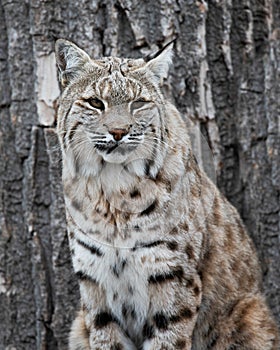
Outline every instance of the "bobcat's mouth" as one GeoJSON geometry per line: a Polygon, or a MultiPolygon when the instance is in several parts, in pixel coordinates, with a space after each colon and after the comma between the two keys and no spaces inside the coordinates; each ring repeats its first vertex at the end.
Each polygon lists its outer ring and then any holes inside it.
{"type": "Polygon", "coordinates": [[[108,144],[96,144],[95,147],[98,151],[107,153],[108,154],[109,154],[115,150],[119,145],[120,144],[116,143],[112,145],[108,144]]]}
{"type": "Polygon", "coordinates": [[[121,163],[125,161],[130,153],[138,146],[136,145],[130,145],[123,142],[107,142],[109,143],[100,144],[96,144],[95,147],[98,153],[102,156],[104,160],[109,162],[112,163],[121,163]]]}

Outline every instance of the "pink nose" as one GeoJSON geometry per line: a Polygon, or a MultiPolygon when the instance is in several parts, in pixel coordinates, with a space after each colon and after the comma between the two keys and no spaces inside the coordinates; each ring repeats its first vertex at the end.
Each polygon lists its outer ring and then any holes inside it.
{"type": "Polygon", "coordinates": [[[120,141],[123,137],[124,136],[128,134],[128,130],[124,129],[120,129],[116,128],[116,129],[109,130],[109,132],[113,137],[116,141],[120,141]]]}

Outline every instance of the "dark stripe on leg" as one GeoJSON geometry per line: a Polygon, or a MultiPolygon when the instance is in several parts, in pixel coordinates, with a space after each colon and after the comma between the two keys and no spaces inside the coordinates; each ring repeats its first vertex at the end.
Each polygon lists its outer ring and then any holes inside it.
{"type": "Polygon", "coordinates": [[[143,335],[144,340],[146,339],[150,339],[154,337],[154,327],[147,322],[146,322],[143,327],[142,333],[143,335]]]}
{"type": "Polygon", "coordinates": [[[97,314],[94,321],[95,327],[100,329],[101,328],[105,327],[112,322],[114,322],[118,323],[114,316],[110,313],[106,312],[102,312],[98,314],[97,314]]]}
{"type": "Polygon", "coordinates": [[[179,311],[178,314],[174,315],[169,318],[169,321],[173,323],[181,322],[183,320],[192,318],[193,314],[193,312],[188,308],[184,308],[179,311]]]}
{"type": "Polygon", "coordinates": [[[159,330],[166,330],[168,327],[168,318],[162,313],[156,313],[154,317],[154,321],[156,325],[159,330]]]}
{"type": "Polygon", "coordinates": [[[177,278],[181,283],[184,273],[183,269],[181,266],[177,266],[179,267],[176,267],[172,270],[168,272],[160,274],[152,275],[149,277],[148,282],[152,284],[157,283],[162,283],[164,282],[173,280],[177,278]]]}

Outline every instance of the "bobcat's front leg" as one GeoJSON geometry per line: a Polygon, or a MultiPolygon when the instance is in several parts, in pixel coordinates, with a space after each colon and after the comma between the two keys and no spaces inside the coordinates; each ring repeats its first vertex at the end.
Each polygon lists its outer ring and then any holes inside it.
{"type": "Polygon", "coordinates": [[[83,310],[80,310],[80,311],[72,324],[71,330],[69,338],[69,350],[90,350],[89,339],[89,333],[85,323],[85,319],[83,310]]]}
{"type": "Polygon", "coordinates": [[[89,338],[90,350],[118,350],[122,349],[127,350],[136,350],[136,348],[132,342],[125,334],[114,317],[114,316],[107,312],[101,312],[95,315],[93,320],[88,314],[89,324],[90,324],[89,331],[89,338]]]}
{"type": "Polygon", "coordinates": [[[136,350],[135,346],[129,338],[125,334],[121,328],[118,321],[106,306],[106,301],[103,290],[89,278],[84,274],[82,274],[80,282],[80,287],[82,303],[83,307],[74,321],[71,330],[69,341],[69,350],[116,350],[120,349],[129,350],[136,350]]]}
{"type": "Polygon", "coordinates": [[[90,326],[87,328],[86,322],[86,318],[88,318],[84,310],[80,310],[80,311],[73,323],[72,328],[70,333],[69,350],[113,350],[123,349],[130,350],[136,350],[136,349],[132,342],[125,335],[122,331],[117,324],[111,323],[110,319],[109,314],[100,314],[98,322],[101,322],[97,325],[91,322],[90,326]]]}
{"type": "Polygon", "coordinates": [[[146,339],[143,344],[143,350],[173,350],[178,349],[191,350],[192,346],[192,335],[196,322],[199,306],[201,302],[201,283],[200,278],[196,275],[185,276],[183,269],[178,266],[168,273],[158,274],[149,278],[149,282],[151,301],[151,307],[148,320],[144,327],[143,334],[146,339]]]}

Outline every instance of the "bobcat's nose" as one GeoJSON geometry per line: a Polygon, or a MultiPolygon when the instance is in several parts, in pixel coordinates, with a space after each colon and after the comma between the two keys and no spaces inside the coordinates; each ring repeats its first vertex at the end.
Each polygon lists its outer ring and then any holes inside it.
{"type": "Polygon", "coordinates": [[[109,130],[109,132],[113,137],[116,141],[120,141],[124,136],[128,134],[128,130],[119,128],[121,129],[115,128],[117,129],[113,129],[109,130]]]}

